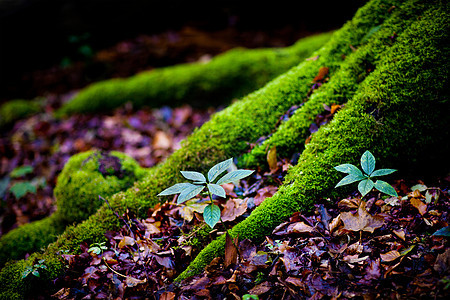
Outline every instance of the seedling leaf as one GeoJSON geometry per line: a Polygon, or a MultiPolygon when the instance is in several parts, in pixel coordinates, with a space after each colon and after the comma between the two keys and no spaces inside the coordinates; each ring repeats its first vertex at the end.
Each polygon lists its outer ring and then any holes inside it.
{"type": "Polygon", "coordinates": [[[366,174],[370,176],[374,170],[375,168],[375,158],[370,151],[367,150],[362,156],[361,159],[361,166],[363,170],[366,174]]]}
{"type": "Polygon", "coordinates": [[[39,277],[40,277],[39,271],[37,270],[33,270],[32,273],[34,276],[39,277]]]}
{"type": "Polygon", "coordinates": [[[382,192],[391,196],[397,197],[398,195],[394,188],[389,184],[386,182],[381,180],[377,180],[375,183],[374,187],[381,192],[382,192]]]}
{"type": "Polygon", "coordinates": [[[398,170],[392,169],[378,169],[380,170],[376,170],[370,175],[371,177],[382,176],[389,175],[390,174],[397,171],[398,170]]]}
{"type": "Polygon", "coordinates": [[[181,171],[182,175],[187,179],[195,181],[199,183],[205,183],[206,181],[206,179],[203,174],[199,173],[200,172],[190,171],[181,171]]]}
{"type": "Polygon", "coordinates": [[[230,159],[223,161],[217,164],[211,168],[208,172],[207,176],[210,183],[214,181],[218,176],[228,169],[231,164],[233,159],[231,157],[230,159]]]}
{"type": "Polygon", "coordinates": [[[226,193],[224,189],[224,188],[219,185],[215,184],[207,184],[207,186],[210,192],[215,195],[225,198],[226,198],[226,193]]]}
{"type": "Polygon", "coordinates": [[[220,185],[233,182],[241,179],[246,177],[250,175],[255,171],[251,170],[237,170],[229,173],[228,173],[218,180],[216,184],[220,185]]]}
{"type": "Polygon", "coordinates": [[[36,193],[36,187],[31,184],[30,182],[26,181],[24,182],[19,182],[14,184],[10,189],[10,190],[14,195],[14,196],[18,199],[24,196],[29,192],[34,193],[36,193]]]}
{"type": "Polygon", "coordinates": [[[375,185],[373,181],[369,179],[364,179],[366,180],[362,180],[358,185],[358,189],[362,196],[363,197],[368,193],[371,191],[374,186],[375,185]]]}
{"type": "Polygon", "coordinates": [[[177,194],[182,192],[185,189],[191,186],[193,186],[193,184],[189,183],[178,183],[164,190],[156,196],[161,196],[177,194]]]}
{"type": "Polygon", "coordinates": [[[344,164],[334,167],[336,170],[344,173],[356,175],[362,175],[362,172],[355,166],[351,164],[344,164]]]}
{"type": "Polygon", "coordinates": [[[335,187],[335,188],[341,186],[350,184],[355,182],[358,181],[365,179],[366,178],[362,173],[359,175],[350,174],[343,178],[335,187]]]}
{"type": "Polygon", "coordinates": [[[192,183],[192,185],[186,188],[182,191],[178,197],[177,202],[179,204],[184,202],[194,197],[200,193],[204,188],[204,186],[194,185],[192,183]]]}
{"type": "Polygon", "coordinates": [[[24,165],[26,166],[22,166],[18,167],[11,171],[10,176],[12,178],[16,178],[21,177],[34,171],[32,166],[24,165]]]}
{"type": "Polygon", "coordinates": [[[220,209],[217,205],[211,204],[210,204],[204,209],[203,216],[205,221],[212,229],[220,220],[220,213],[221,215],[220,209]]]}

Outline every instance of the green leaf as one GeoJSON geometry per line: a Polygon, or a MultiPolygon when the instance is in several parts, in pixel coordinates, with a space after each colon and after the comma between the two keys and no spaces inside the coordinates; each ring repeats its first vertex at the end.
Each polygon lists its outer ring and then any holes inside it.
{"type": "Polygon", "coordinates": [[[217,177],[229,168],[229,167],[232,163],[233,159],[231,157],[230,159],[223,161],[217,164],[211,168],[208,172],[207,176],[210,183],[214,181],[217,177]]]}
{"type": "Polygon", "coordinates": [[[203,214],[204,219],[207,224],[212,228],[220,221],[220,216],[221,214],[220,209],[217,205],[211,204],[209,204],[209,205],[205,207],[203,214]]]}
{"type": "Polygon", "coordinates": [[[209,190],[211,193],[221,197],[226,198],[226,193],[224,189],[220,185],[214,184],[207,184],[207,186],[209,190]]]}
{"type": "Polygon", "coordinates": [[[357,175],[362,174],[361,170],[359,169],[355,166],[351,164],[342,164],[333,168],[337,169],[336,170],[344,173],[357,175]]]}
{"type": "Polygon", "coordinates": [[[374,171],[375,167],[375,158],[370,151],[365,151],[361,158],[361,166],[363,170],[366,174],[370,176],[373,171],[374,171]]]}
{"type": "Polygon", "coordinates": [[[442,236],[449,237],[450,235],[450,226],[446,226],[448,227],[444,227],[436,231],[433,235],[434,236],[442,236]]]}
{"type": "Polygon", "coordinates": [[[156,196],[161,196],[177,194],[182,192],[185,189],[193,185],[194,184],[188,183],[178,183],[164,190],[156,196]]]}
{"type": "Polygon", "coordinates": [[[246,177],[250,175],[255,171],[251,170],[236,170],[229,173],[228,173],[218,180],[216,184],[220,185],[233,182],[241,179],[246,177]]]}
{"type": "Polygon", "coordinates": [[[12,178],[16,178],[21,177],[34,171],[32,166],[24,165],[26,166],[22,166],[18,167],[11,171],[10,176],[12,178]]]}
{"type": "Polygon", "coordinates": [[[427,191],[427,186],[422,184],[417,184],[412,187],[411,188],[412,191],[419,190],[421,192],[425,191],[426,189],[427,191]]]}
{"type": "Polygon", "coordinates": [[[36,187],[31,184],[30,182],[26,181],[24,182],[19,182],[14,184],[10,189],[10,190],[14,195],[14,196],[18,199],[24,196],[29,192],[34,193],[36,193],[36,187]]]}
{"type": "Polygon", "coordinates": [[[32,273],[34,276],[39,277],[40,277],[39,271],[37,270],[33,270],[32,273]]]}
{"type": "Polygon", "coordinates": [[[206,179],[203,174],[199,173],[200,172],[190,171],[181,171],[181,174],[187,179],[195,181],[199,183],[206,183],[206,179]]]}
{"type": "Polygon", "coordinates": [[[23,271],[22,275],[22,279],[26,278],[33,270],[32,267],[28,267],[23,271]]]}
{"type": "Polygon", "coordinates": [[[373,181],[369,179],[364,179],[366,180],[362,180],[358,185],[358,189],[362,196],[363,197],[368,193],[371,191],[374,186],[375,185],[373,181]]]}
{"type": "Polygon", "coordinates": [[[391,196],[397,197],[398,195],[394,188],[389,184],[386,182],[381,180],[377,180],[375,183],[374,187],[381,192],[382,192],[391,196]]]}
{"type": "Polygon", "coordinates": [[[394,169],[378,169],[380,170],[376,170],[371,174],[370,175],[371,177],[382,176],[388,175],[392,173],[398,171],[394,169]]]}
{"type": "Polygon", "coordinates": [[[192,184],[191,186],[184,189],[180,194],[177,199],[177,203],[179,204],[184,202],[194,197],[200,193],[204,188],[206,186],[200,185],[194,185],[192,184]]]}
{"type": "Polygon", "coordinates": [[[358,181],[365,179],[366,178],[361,172],[361,174],[357,176],[352,174],[350,174],[344,177],[335,187],[335,188],[341,186],[350,184],[355,182],[358,181]]]}

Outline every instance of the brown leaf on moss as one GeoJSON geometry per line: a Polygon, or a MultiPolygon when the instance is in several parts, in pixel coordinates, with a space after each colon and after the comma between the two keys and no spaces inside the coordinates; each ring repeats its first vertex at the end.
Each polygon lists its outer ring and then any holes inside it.
{"type": "Polygon", "coordinates": [[[259,206],[266,198],[271,197],[275,194],[278,189],[278,187],[274,186],[267,186],[257,191],[257,195],[254,197],[254,201],[255,205],[259,206]]]}
{"type": "Polygon", "coordinates": [[[384,218],[376,215],[374,216],[370,215],[366,210],[366,202],[363,201],[362,200],[357,212],[353,214],[350,212],[343,212],[339,215],[344,224],[344,229],[351,231],[365,231],[373,233],[375,229],[380,228],[385,223],[384,218]]]}
{"type": "Polygon", "coordinates": [[[270,170],[272,173],[276,172],[278,168],[277,161],[277,157],[276,146],[273,146],[267,153],[267,160],[270,170]]]}
{"type": "Polygon", "coordinates": [[[422,216],[427,212],[427,205],[420,200],[421,199],[415,198],[411,198],[410,202],[419,212],[422,216]]]}
{"type": "Polygon", "coordinates": [[[318,75],[314,78],[314,82],[322,81],[328,73],[329,71],[328,67],[321,67],[319,70],[318,75]]]}
{"type": "Polygon", "coordinates": [[[224,265],[225,267],[226,268],[233,264],[236,264],[238,261],[238,251],[235,245],[239,244],[238,243],[238,237],[234,238],[233,238],[229,235],[227,230],[226,234],[225,255],[224,265]]]}

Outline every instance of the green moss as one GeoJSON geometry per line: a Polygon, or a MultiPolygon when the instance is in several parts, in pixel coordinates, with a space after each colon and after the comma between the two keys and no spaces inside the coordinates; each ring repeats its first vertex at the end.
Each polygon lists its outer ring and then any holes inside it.
{"type": "Polygon", "coordinates": [[[7,126],[20,119],[24,118],[41,111],[41,105],[36,101],[31,101],[18,99],[16,100],[12,100],[5,103],[0,106],[0,128],[7,126]]]}
{"type": "Polygon", "coordinates": [[[417,14],[427,9],[427,4],[422,1],[411,1],[404,4],[401,9],[394,10],[391,16],[383,23],[374,28],[378,29],[367,38],[362,39],[366,41],[359,45],[356,51],[349,54],[342,63],[340,69],[329,75],[329,80],[313,92],[300,108],[295,111],[294,115],[280,125],[272,135],[261,144],[252,149],[250,153],[245,153],[240,160],[242,165],[248,168],[262,167],[267,168],[266,156],[268,149],[276,146],[279,157],[290,157],[294,152],[302,153],[305,141],[310,134],[309,128],[315,121],[315,117],[320,114],[325,114],[324,105],[330,106],[334,104],[344,104],[361,88],[360,84],[377,66],[379,62],[396,42],[392,37],[394,32],[399,35],[416,20],[417,14]]]}
{"type": "Polygon", "coordinates": [[[166,105],[176,106],[185,102],[195,106],[216,106],[223,103],[227,103],[235,98],[239,98],[262,86],[270,80],[294,66],[307,57],[329,40],[331,33],[325,33],[319,35],[302,39],[291,47],[272,49],[257,49],[251,50],[239,48],[227,52],[214,58],[209,63],[193,63],[158,69],[136,75],[127,79],[114,79],[96,83],[84,89],[58,111],[56,115],[64,115],[75,113],[104,111],[118,107],[128,101],[132,102],[134,107],[148,106],[155,107],[166,105]]]}
{"type": "MultiPolygon", "coordinates": [[[[397,43],[386,53],[376,70],[363,82],[357,94],[348,101],[345,109],[338,113],[332,122],[318,131],[301,155],[298,165],[291,169],[284,184],[272,198],[266,200],[245,220],[232,228],[232,235],[259,241],[272,231],[274,227],[297,211],[308,210],[316,199],[338,192],[333,188],[341,175],[332,168],[345,162],[355,163],[363,152],[368,149],[374,153],[382,167],[393,167],[407,172],[423,163],[431,164],[445,161],[444,172],[450,165],[445,159],[450,147],[448,127],[450,125],[448,91],[444,78],[448,78],[450,64],[447,58],[450,53],[448,45],[449,32],[448,18],[450,14],[447,6],[435,4],[429,10],[420,13],[421,18],[410,26],[398,39],[397,43]]],[[[223,238],[211,244],[201,252],[184,273],[179,276],[177,280],[181,280],[202,271],[211,258],[223,252],[224,243],[223,238]]]]}
{"type": "Polygon", "coordinates": [[[57,200],[57,211],[50,217],[22,226],[7,233],[0,240],[0,265],[4,264],[8,259],[18,259],[29,253],[36,251],[56,240],[57,236],[63,233],[68,224],[76,223],[86,219],[92,214],[96,212],[103,203],[98,196],[106,197],[131,186],[134,182],[143,178],[147,171],[139,166],[135,160],[119,152],[102,153],[95,150],[75,155],[68,161],[58,178],[58,182],[54,192],[57,200]]]}

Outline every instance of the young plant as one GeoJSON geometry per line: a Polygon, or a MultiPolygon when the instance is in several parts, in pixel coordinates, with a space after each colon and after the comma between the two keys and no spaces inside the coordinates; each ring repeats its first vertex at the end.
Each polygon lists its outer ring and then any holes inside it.
{"type": "Polygon", "coordinates": [[[29,266],[23,271],[22,275],[22,279],[26,278],[30,273],[35,276],[38,277],[40,277],[39,269],[47,269],[47,267],[44,263],[45,259],[42,259],[38,261],[39,262],[33,265],[34,266],[29,266]]]}
{"type": "Polygon", "coordinates": [[[219,176],[229,168],[232,164],[232,158],[214,165],[208,172],[207,178],[201,173],[193,171],[181,171],[181,173],[185,178],[193,181],[193,183],[179,183],[172,186],[159,193],[158,196],[161,196],[178,194],[177,203],[180,204],[196,196],[206,188],[211,203],[204,208],[203,215],[205,221],[212,229],[221,219],[221,212],[219,207],[213,203],[212,194],[225,198],[227,194],[221,185],[237,181],[250,175],[255,171],[251,170],[235,170],[228,173],[219,179],[219,176]]]}
{"type": "Polygon", "coordinates": [[[101,254],[103,251],[109,249],[105,246],[105,242],[100,242],[102,243],[97,243],[91,244],[89,249],[88,250],[89,253],[91,253],[91,252],[97,255],[101,254]]]}
{"type": "Polygon", "coordinates": [[[358,188],[363,197],[368,193],[374,188],[382,192],[391,196],[398,196],[395,190],[391,185],[384,181],[378,179],[375,183],[372,179],[375,177],[387,175],[392,173],[396,171],[395,169],[383,169],[375,170],[375,157],[367,150],[361,157],[361,165],[363,172],[355,166],[351,164],[343,164],[335,167],[335,170],[349,174],[341,180],[335,187],[346,185],[359,181],[358,188]]]}

